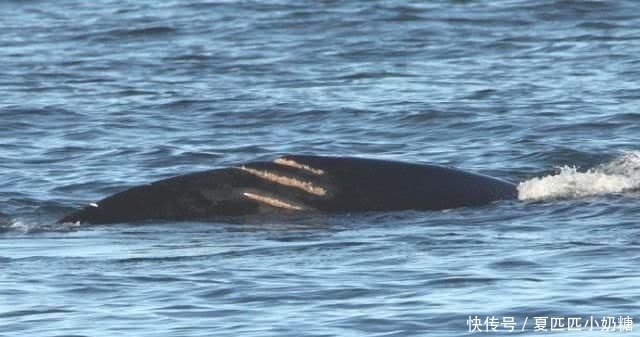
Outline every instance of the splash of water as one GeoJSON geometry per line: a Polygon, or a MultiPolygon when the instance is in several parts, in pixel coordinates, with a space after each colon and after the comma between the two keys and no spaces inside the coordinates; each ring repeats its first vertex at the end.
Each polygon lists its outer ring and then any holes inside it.
{"type": "Polygon", "coordinates": [[[7,232],[16,232],[25,234],[52,231],[71,231],[75,230],[80,227],[80,223],[50,224],[52,223],[45,224],[27,221],[23,221],[13,218],[8,219],[3,219],[0,222],[0,233],[7,232]]]}
{"type": "Polygon", "coordinates": [[[539,200],[557,198],[573,198],[623,192],[640,189],[640,152],[630,152],[612,161],[590,169],[585,172],[580,172],[576,167],[560,167],[558,173],[521,182],[518,186],[519,200],[539,200]]]}

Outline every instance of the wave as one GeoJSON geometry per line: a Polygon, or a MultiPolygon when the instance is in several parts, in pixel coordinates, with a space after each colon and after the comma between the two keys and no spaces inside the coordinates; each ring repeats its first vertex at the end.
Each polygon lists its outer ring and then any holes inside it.
{"type": "Polygon", "coordinates": [[[524,181],[518,184],[518,196],[520,200],[539,200],[565,198],[575,198],[631,191],[640,189],[640,152],[629,152],[613,160],[582,172],[578,168],[566,166],[558,167],[557,173],[524,181]]]}

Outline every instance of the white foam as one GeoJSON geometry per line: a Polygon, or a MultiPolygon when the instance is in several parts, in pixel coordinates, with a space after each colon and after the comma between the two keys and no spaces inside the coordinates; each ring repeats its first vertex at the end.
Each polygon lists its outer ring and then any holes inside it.
{"type": "Polygon", "coordinates": [[[12,219],[5,228],[12,231],[24,232],[25,233],[29,232],[32,228],[33,226],[31,225],[15,219],[12,219]]]}
{"type": "Polygon", "coordinates": [[[640,152],[632,152],[624,155],[610,162],[582,172],[574,167],[560,167],[558,173],[539,178],[535,178],[519,183],[518,190],[520,200],[539,200],[555,198],[573,198],[623,192],[640,189],[640,152]]]}
{"type": "Polygon", "coordinates": [[[21,220],[15,219],[10,219],[9,221],[3,224],[0,224],[0,232],[8,231],[12,232],[25,233],[30,233],[48,231],[66,231],[75,230],[76,228],[81,226],[80,222],[70,223],[55,224],[47,223],[41,223],[30,221],[26,222],[21,220]]]}

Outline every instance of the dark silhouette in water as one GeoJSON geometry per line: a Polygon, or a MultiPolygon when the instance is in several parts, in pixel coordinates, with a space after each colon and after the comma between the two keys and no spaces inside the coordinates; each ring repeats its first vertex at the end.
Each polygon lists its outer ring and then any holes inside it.
{"type": "Polygon", "coordinates": [[[62,218],[58,222],[75,222],[99,224],[148,220],[200,220],[214,217],[289,212],[341,212],[415,210],[439,210],[459,207],[484,205],[496,201],[517,198],[516,186],[512,183],[491,177],[442,166],[358,158],[291,155],[281,157],[272,162],[261,161],[245,163],[234,167],[210,170],[183,175],[132,188],[108,197],[62,218]]]}

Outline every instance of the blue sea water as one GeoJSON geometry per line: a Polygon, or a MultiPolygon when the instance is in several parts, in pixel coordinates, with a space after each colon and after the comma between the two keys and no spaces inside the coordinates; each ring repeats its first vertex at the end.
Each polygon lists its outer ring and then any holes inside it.
{"type": "Polygon", "coordinates": [[[150,1],[9,0],[0,2],[0,310],[0,336],[453,336],[490,334],[492,316],[506,335],[510,316],[516,324],[513,335],[600,336],[612,328],[629,337],[640,331],[640,152],[640,1],[555,0],[527,1],[150,1]],[[51,225],[63,214],[114,192],[165,177],[257,159],[271,159],[283,153],[358,156],[450,165],[519,182],[520,201],[437,212],[403,212],[302,216],[283,219],[197,223],[151,223],[98,226],[51,225]],[[536,331],[536,317],[546,317],[546,332],[536,331]],[[621,324],[628,315],[634,324],[621,324]],[[616,326],[604,324],[613,316],[616,326]]]}

